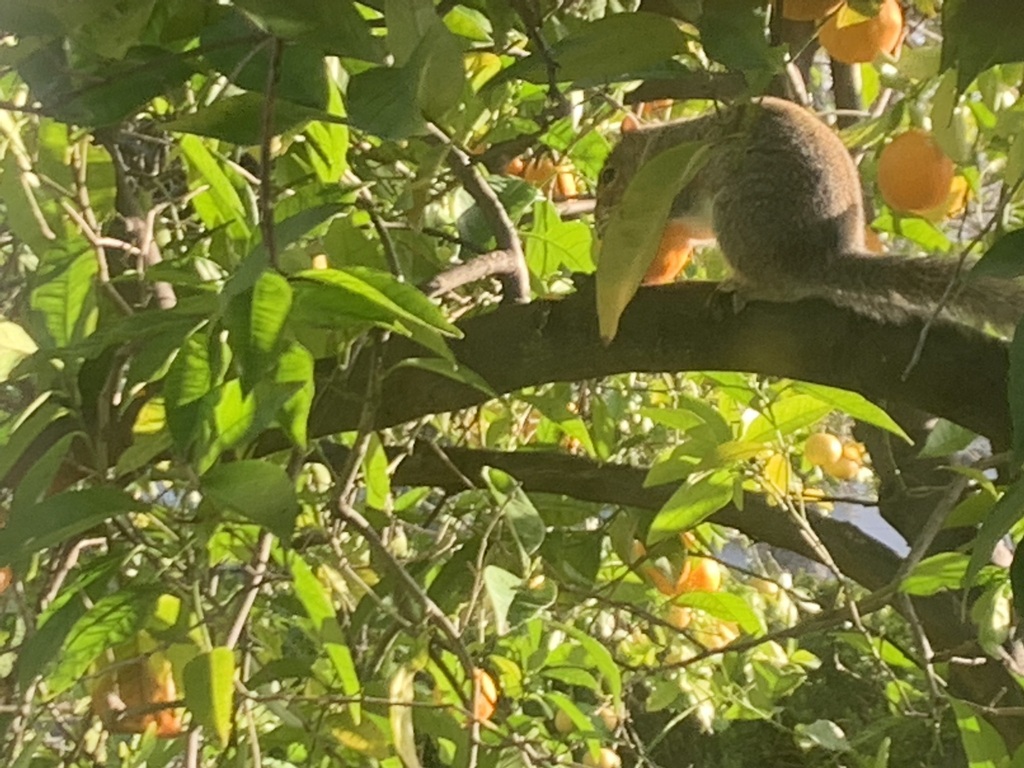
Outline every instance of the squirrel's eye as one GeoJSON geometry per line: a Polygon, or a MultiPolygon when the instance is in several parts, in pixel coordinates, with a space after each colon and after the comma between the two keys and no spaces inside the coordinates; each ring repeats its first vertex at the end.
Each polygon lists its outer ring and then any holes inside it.
{"type": "Polygon", "coordinates": [[[598,180],[600,185],[608,185],[614,181],[616,174],[615,168],[609,166],[602,169],[598,180]]]}

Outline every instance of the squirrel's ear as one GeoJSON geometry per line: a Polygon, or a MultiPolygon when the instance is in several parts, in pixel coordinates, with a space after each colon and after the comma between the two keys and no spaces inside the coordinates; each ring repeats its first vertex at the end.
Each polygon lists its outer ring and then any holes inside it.
{"type": "Polygon", "coordinates": [[[631,113],[627,113],[622,120],[620,126],[620,132],[623,134],[627,134],[638,130],[641,126],[639,119],[631,113]]]}

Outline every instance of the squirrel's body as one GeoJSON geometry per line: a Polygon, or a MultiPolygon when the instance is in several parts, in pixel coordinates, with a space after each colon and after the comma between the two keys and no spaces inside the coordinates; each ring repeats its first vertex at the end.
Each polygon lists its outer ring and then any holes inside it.
{"type": "Polygon", "coordinates": [[[813,115],[793,103],[771,97],[690,120],[673,122],[627,132],[607,160],[599,184],[596,216],[600,230],[638,168],[662,152],[685,142],[703,141],[709,144],[705,163],[675,200],[669,217],[687,222],[691,232],[714,234],[733,273],[731,287],[741,299],[788,301],[817,296],[879,319],[898,321],[910,315],[925,315],[935,310],[948,289],[953,288],[943,314],[967,322],[989,321],[1007,330],[1024,314],[1024,289],[1014,282],[985,278],[957,283],[958,259],[934,257],[916,258],[870,255],[865,246],[865,218],[860,181],[855,164],[839,138],[813,115]]]}

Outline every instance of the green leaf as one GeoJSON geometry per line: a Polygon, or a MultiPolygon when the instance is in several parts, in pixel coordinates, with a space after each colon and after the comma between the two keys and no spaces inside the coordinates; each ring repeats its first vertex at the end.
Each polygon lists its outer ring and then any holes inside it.
{"type": "Polygon", "coordinates": [[[704,5],[700,21],[701,41],[708,56],[730,69],[758,73],[765,82],[776,72],[781,70],[785,55],[783,46],[772,49],[765,34],[764,5],[758,0],[716,0],[704,5]]]}
{"type": "Polygon", "coordinates": [[[186,664],[183,673],[185,703],[197,723],[214,736],[222,747],[226,746],[230,737],[233,717],[235,664],[234,653],[230,648],[220,646],[197,656],[186,664]]]}
{"type": "Polygon", "coordinates": [[[352,0],[290,0],[286,4],[275,0],[241,0],[236,4],[258,20],[261,26],[276,36],[300,42],[312,43],[325,52],[366,61],[379,61],[383,58],[384,48],[379,38],[372,35],[371,28],[352,0]]]}
{"type": "Polygon", "coordinates": [[[213,389],[214,377],[210,349],[210,342],[206,328],[199,328],[188,335],[171,364],[165,379],[164,396],[168,428],[179,450],[183,450],[191,443],[199,422],[201,400],[213,389]]]}
{"type": "Polygon", "coordinates": [[[967,280],[985,277],[1011,279],[1024,275],[1024,229],[1018,229],[1003,235],[990,247],[976,264],[967,273],[967,280]]]}
{"type": "Polygon", "coordinates": [[[428,371],[445,377],[473,388],[491,397],[497,397],[497,393],[493,389],[483,378],[468,368],[452,360],[433,358],[405,358],[390,369],[389,373],[400,368],[408,367],[428,371]]]}
{"type": "Polygon", "coordinates": [[[575,627],[557,622],[553,622],[551,626],[561,630],[582,646],[587,655],[588,667],[592,666],[602,677],[608,691],[612,695],[616,708],[621,703],[622,687],[622,681],[620,671],[608,648],[590,636],[575,627]]]}
{"type": "Polygon", "coordinates": [[[456,336],[461,333],[446,321],[440,311],[421,294],[415,299],[411,298],[412,287],[403,284],[386,274],[363,268],[342,269],[304,270],[295,277],[305,282],[296,286],[297,293],[294,312],[301,313],[302,319],[312,325],[318,321],[328,327],[335,318],[354,318],[401,328],[404,324],[456,336]]]}
{"type": "Polygon", "coordinates": [[[381,67],[361,72],[353,76],[349,82],[346,105],[353,125],[367,132],[385,139],[400,140],[422,132],[426,126],[417,103],[418,82],[415,73],[400,67],[381,67]]]}
{"type": "Polygon", "coordinates": [[[508,629],[507,623],[508,611],[522,583],[522,579],[509,571],[493,565],[488,565],[484,567],[483,578],[483,584],[492,609],[498,633],[503,635],[508,629]]]}
{"type": "MultiPolygon", "coordinates": [[[[289,246],[313,231],[343,210],[340,205],[332,203],[306,208],[276,224],[274,230],[275,241],[279,249],[289,246]]],[[[224,291],[225,296],[232,297],[242,294],[255,285],[257,281],[271,266],[266,244],[261,239],[244,258],[242,262],[229,279],[224,291]]]]}
{"type": "Polygon", "coordinates": [[[251,341],[253,349],[263,355],[268,356],[277,351],[278,346],[292,303],[292,290],[287,280],[276,272],[266,271],[260,276],[254,287],[251,309],[251,341]]]}
{"type": "Polygon", "coordinates": [[[13,371],[21,361],[29,357],[37,351],[38,347],[32,338],[16,323],[6,320],[0,319],[0,382],[5,382],[13,371]]]}
{"type": "Polygon", "coordinates": [[[764,634],[764,626],[758,615],[744,599],[737,595],[725,592],[707,592],[695,591],[685,593],[674,598],[674,603],[699,609],[721,620],[726,621],[736,622],[745,633],[756,636],[764,634]]]}
{"type": "Polygon", "coordinates": [[[553,204],[548,199],[534,203],[532,228],[525,238],[525,258],[531,274],[543,279],[550,277],[564,266],[573,272],[588,274],[596,269],[591,256],[592,244],[592,229],[581,221],[563,222],[553,204]]]}
{"type": "Polygon", "coordinates": [[[595,275],[597,308],[601,338],[607,344],[615,337],[622,312],[634,295],[657,251],[674,199],[695,175],[705,154],[702,150],[706,145],[696,142],[686,142],[659,153],[638,168],[622,197],[611,213],[601,242],[595,275]]]}
{"type": "MultiPolygon", "coordinates": [[[[237,9],[221,7],[223,19],[204,26],[200,37],[205,59],[210,62],[237,87],[260,94],[266,91],[273,48],[259,33],[253,22],[237,9]]],[[[327,100],[328,86],[323,50],[314,45],[285,45],[281,53],[277,70],[277,93],[291,102],[315,109],[324,109],[327,100]]]]}
{"type": "Polygon", "coordinates": [[[655,517],[651,524],[647,540],[651,545],[689,529],[724,507],[732,500],[734,491],[733,484],[733,473],[725,471],[720,471],[709,474],[692,475],[669,499],[655,517]]]}
{"type": "Polygon", "coordinates": [[[369,438],[365,456],[363,460],[363,468],[366,493],[366,503],[368,507],[378,510],[386,510],[391,493],[391,485],[388,465],[389,461],[379,437],[376,433],[372,433],[369,438]]]}
{"type": "MultiPolygon", "coordinates": [[[[219,139],[243,146],[259,145],[262,140],[264,129],[264,109],[265,99],[262,93],[246,92],[221,98],[208,106],[201,107],[192,113],[182,114],[163,125],[167,130],[219,139]]],[[[279,98],[275,101],[272,115],[271,134],[278,135],[295,129],[310,121],[319,120],[330,122],[341,120],[326,112],[279,98]]]]}
{"type": "Polygon", "coordinates": [[[775,441],[777,437],[786,437],[816,423],[833,409],[832,405],[815,396],[806,394],[799,394],[780,398],[769,406],[766,413],[761,414],[751,421],[743,435],[745,441],[753,443],[767,443],[775,441]]]}
{"type": "Polygon", "coordinates": [[[279,408],[278,421],[290,439],[301,448],[306,447],[308,442],[308,419],[315,392],[313,355],[304,347],[297,343],[290,343],[279,356],[274,373],[274,383],[295,388],[293,392],[279,408]]]}
{"type": "Polygon", "coordinates": [[[809,394],[838,410],[843,411],[856,420],[876,426],[904,439],[908,443],[913,443],[906,433],[884,410],[857,393],[823,385],[804,382],[794,382],[791,387],[796,391],[809,394]]]}
{"type": "Polygon", "coordinates": [[[417,322],[454,338],[463,338],[463,332],[448,320],[440,307],[414,286],[398,280],[390,273],[359,266],[346,267],[343,271],[371,286],[404,312],[408,318],[416,318],[417,322]]]}
{"type": "Polygon", "coordinates": [[[919,458],[933,458],[947,456],[964,449],[976,439],[976,433],[947,420],[939,418],[929,434],[924,445],[919,453],[919,458]]]}
{"type": "Polygon", "coordinates": [[[989,561],[996,545],[1024,515],[1024,480],[1018,480],[1006,490],[985,519],[975,538],[968,567],[963,584],[964,589],[972,587],[980,571],[989,561]]]}
{"type": "MultiPolygon", "coordinates": [[[[330,660],[339,677],[343,693],[347,696],[359,696],[361,687],[351,652],[346,642],[328,592],[320,582],[304,559],[294,553],[289,562],[295,593],[312,623],[314,639],[321,641],[330,660]]],[[[354,716],[358,720],[359,705],[355,703],[351,705],[354,716]]]]}
{"type": "Polygon", "coordinates": [[[669,17],[647,12],[632,12],[609,15],[584,25],[572,34],[550,46],[550,51],[537,52],[507,68],[494,82],[515,78],[541,83],[549,81],[549,58],[556,62],[556,76],[559,81],[584,80],[591,82],[609,82],[634,79],[637,72],[662,63],[683,51],[688,43],[687,37],[669,17]]]}
{"type": "Polygon", "coordinates": [[[190,201],[209,230],[225,226],[228,234],[233,240],[247,241],[251,233],[245,209],[237,191],[217,160],[198,137],[187,135],[180,138],[179,147],[188,165],[198,175],[191,179],[190,188],[197,192],[190,201]]]}
{"type": "Polygon", "coordinates": [[[908,595],[925,596],[932,595],[944,590],[953,591],[960,589],[967,571],[969,560],[965,554],[957,552],[943,552],[922,560],[904,580],[900,589],[908,595]]]}
{"type": "Polygon", "coordinates": [[[238,445],[248,438],[258,427],[256,420],[258,414],[255,394],[244,395],[240,380],[234,379],[223,384],[217,391],[208,420],[202,425],[206,427],[205,436],[211,437],[204,453],[197,461],[197,468],[204,473],[223,452],[238,445]]]}
{"type": "Polygon", "coordinates": [[[249,520],[268,529],[283,540],[288,540],[292,533],[299,506],[293,483],[283,468],[265,460],[244,460],[216,465],[201,478],[201,490],[205,497],[222,507],[237,513],[249,520]]]}
{"type": "Polygon", "coordinates": [[[483,473],[484,479],[504,519],[509,525],[524,558],[531,556],[539,549],[544,539],[546,527],[535,506],[515,478],[493,467],[485,467],[483,473]]]}
{"type": "Polygon", "coordinates": [[[1024,39],[1016,32],[1020,19],[1020,4],[1017,0],[947,0],[942,5],[942,70],[957,68],[957,88],[962,93],[981,72],[997,64],[1024,61],[1024,39]]]}
{"type": "Polygon", "coordinates": [[[451,33],[432,8],[430,20],[407,66],[417,77],[416,89],[417,101],[421,111],[428,119],[438,120],[459,102],[465,83],[466,75],[463,63],[462,45],[457,37],[451,33]]]}
{"type": "Polygon", "coordinates": [[[1007,752],[1006,746],[998,731],[978,713],[976,704],[951,698],[952,709],[955,715],[968,765],[972,768],[996,768],[1003,765],[1007,752]]]}
{"type": "Polygon", "coordinates": [[[26,408],[15,421],[6,436],[6,441],[0,444],[0,478],[5,478],[25,452],[49,426],[55,433],[55,439],[61,435],[75,430],[76,425],[70,415],[70,410],[59,404],[53,392],[45,392],[26,408]],[[64,430],[55,425],[58,421],[63,422],[64,430]]]}
{"type": "Polygon", "coordinates": [[[0,530],[0,565],[9,564],[14,557],[22,557],[45,548],[60,544],[84,533],[95,526],[117,515],[145,509],[145,505],[120,490],[104,486],[68,491],[50,497],[35,505],[22,510],[22,514],[12,514],[6,526],[0,530]]]}
{"type": "Polygon", "coordinates": [[[159,591],[152,589],[138,589],[126,588],[119,592],[102,598],[79,618],[69,633],[59,656],[57,666],[48,679],[48,690],[51,695],[62,693],[80,681],[90,666],[105,650],[126,640],[138,632],[148,620],[159,596],[159,591]]]}
{"type": "Polygon", "coordinates": [[[54,345],[58,347],[66,346],[91,334],[95,328],[97,315],[94,281],[99,266],[94,252],[88,251],[79,255],[66,258],[49,273],[45,275],[45,280],[31,294],[31,308],[42,314],[45,326],[54,345]]]}

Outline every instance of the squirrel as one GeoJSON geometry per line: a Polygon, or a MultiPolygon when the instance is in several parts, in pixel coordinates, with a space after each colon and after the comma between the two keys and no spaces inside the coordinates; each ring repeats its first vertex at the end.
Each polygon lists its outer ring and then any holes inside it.
{"type": "Polygon", "coordinates": [[[854,161],[838,136],[814,115],[792,102],[770,96],[699,117],[625,131],[600,171],[595,212],[599,237],[637,169],[664,151],[687,142],[707,142],[706,161],[671,204],[670,221],[682,223],[699,238],[714,234],[733,275],[723,288],[732,292],[737,307],[749,300],[794,301],[815,296],[880,321],[897,322],[930,315],[949,291],[941,317],[974,325],[988,322],[1009,333],[1024,312],[1024,287],[1012,281],[985,277],[959,281],[961,266],[957,259],[936,257],[913,258],[870,254],[865,244],[865,216],[860,179],[854,161]]]}

